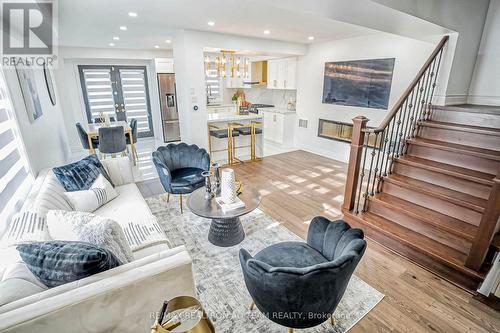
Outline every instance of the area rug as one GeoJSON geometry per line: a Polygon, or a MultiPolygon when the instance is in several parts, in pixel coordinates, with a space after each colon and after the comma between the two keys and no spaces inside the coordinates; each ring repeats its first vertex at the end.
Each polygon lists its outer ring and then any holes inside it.
{"type": "MultiPolygon", "coordinates": [[[[196,216],[185,206],[184,213],[180,214],[178,198],[172,198],[168,204],[161,195],[147,198],[147,203],[168,237],[170,247],[185,245],[193,261],[193,266],[198,296],[213,322],[217,333],[248,332],[286,332],[285,328],[270,321],[257,310],[249,311],[251,300],[245,285],[239,261],[239,248],[246,248],[252,255],[274,243],[284,241],[296,241],[301,239],[260,210],[256,210],[241,218],[246,235],[243,242],[233,247],[223,248],[212,245],[207,238],[210,224],[210,220],[196,216]]],[[[332,332],[339,333],[347,331],[380,302],[384,295],[357,277],[353,276],[341,301],[334,314],[336,321],[336,326],[329,325],[329,321],[314,328],[301,330],[295,332],[332,332]]]]}

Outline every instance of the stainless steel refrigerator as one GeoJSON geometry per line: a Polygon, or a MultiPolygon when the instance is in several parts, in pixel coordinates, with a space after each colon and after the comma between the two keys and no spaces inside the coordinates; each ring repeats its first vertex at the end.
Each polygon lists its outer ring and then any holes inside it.
{"type": "Polygon", "coordinates": [[[175,74],[158,74],[158,81],[161,113],[163,132],[164,142],[180,141],[179,119],[177,107],[176,89],[175,78],[175,74]]]}

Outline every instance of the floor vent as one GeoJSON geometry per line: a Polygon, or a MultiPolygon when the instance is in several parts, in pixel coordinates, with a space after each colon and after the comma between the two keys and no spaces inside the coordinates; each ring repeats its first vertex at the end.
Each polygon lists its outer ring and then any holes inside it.
{"type": "Polygon", "coordinates": [[[306,119],[299,119],[299,127],[303,128],[307,128],[308,126],[308,120],[306,119]]]}

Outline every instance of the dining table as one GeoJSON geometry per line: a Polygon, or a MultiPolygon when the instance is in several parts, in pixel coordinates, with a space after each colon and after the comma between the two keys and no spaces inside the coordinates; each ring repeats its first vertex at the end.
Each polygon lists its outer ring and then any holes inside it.
{"type": "Polygon", "coordinates": [[[101,122],[103,123],[87,123],[87,133],[90,152],[93,154],[96,152],[93,146],[92,139],[94,138],[99,139],[99,128],[104,127],[115,127],[122,126],[124,131],[124,135],[129,135],[130,137],[131,147],[133,156],[134,166],[136,163],[137,151],[134,143],[132,129],[129,124],[125,121],[112,121],[108,123],[101,122]]]}

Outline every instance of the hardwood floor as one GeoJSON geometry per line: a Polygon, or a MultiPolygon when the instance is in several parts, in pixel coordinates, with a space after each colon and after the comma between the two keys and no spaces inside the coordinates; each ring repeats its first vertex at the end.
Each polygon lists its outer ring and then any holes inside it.
{"type": "MultiPolygon", "coordinates": [[[[387,296],[364,318],[349,332],[500,332],[500,313],[473,299],[472,295],[440,278],[373,241],[368,240],[368,248],[355,274],[387,296]]],[[[340,218],[347,164],[302,151],[295,151],[269,157],[260,162],[247,163],[233,167],[239,180],[246,186],[259,190],[263,197],[261,209],[301,237],[306,237],[309,222],[314,216],[323,215],[333,219],[340,218]]]]}
{"type": "MultiPolygon", "coordinates": [[[[357,324],[349,331],[354,333],[361,332],[500,332],[500,313],[473,299],[472,295],[440,278],[380,245],[368,239],[368,248],[355,273],[359,277],[386,295],[384,299],[357,324]]],[[[263,197],[261,209],[301,237],[306,237],[309,222],[314,216],[321,215],[333,219],[342,217],[340,206],[342,202],[347,168],[347,164],[302,151],[296,151],[267,157],[261,162],[247,163],[233,167],[239,180],[243,181],[244,187],[252,187],[260,191],[263,197]]],[[[159,181],[155,180],[148,183],[138,184],[145,196],[159,193],[159,181]]]]}

